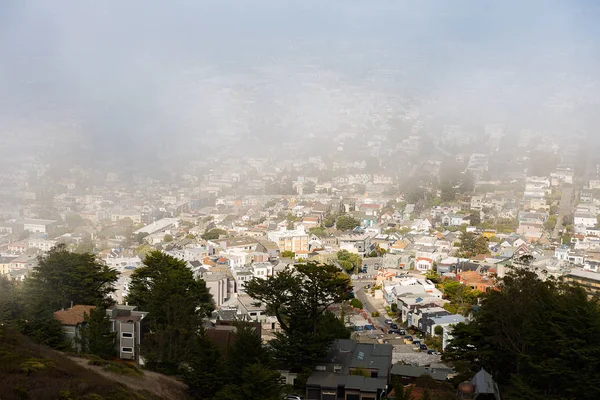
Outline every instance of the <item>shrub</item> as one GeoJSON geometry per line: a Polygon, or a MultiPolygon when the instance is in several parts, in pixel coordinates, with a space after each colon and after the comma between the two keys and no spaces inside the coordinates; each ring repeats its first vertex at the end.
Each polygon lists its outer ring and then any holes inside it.
{"type": "Polygon", "coordinates": [[[371,316],[374,317],[379,317],[380,315],[381,314],[377,311],[375,311],[371,313],[371,316]]]}
{"type": "Polygon", "coordinates": [[[395,313],[397,312],[398,307],[396,303],[392,303],[391,307],[391,311],[395,313]]]}
{"type": "Polygon", "coordinates": [[[361,301],[355,298],[350,301],[350,304],[352,307],[362,309],[363,307],[363,305],[361,301]]]}

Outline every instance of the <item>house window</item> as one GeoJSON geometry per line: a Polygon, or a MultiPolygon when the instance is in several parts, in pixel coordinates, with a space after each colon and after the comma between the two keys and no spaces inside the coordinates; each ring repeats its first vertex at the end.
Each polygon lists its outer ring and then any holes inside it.
{"type": "Polygon", "coordinates": [[[317,365],[315,368],[316,371],[325,371],[326,369],[327,368],[323,365],[317,365]]]}
{"type": "Polygon", "coordinates": [[[121,350],[121,352],[126,353],[133,353],[133,348],[129,347],[122,347],[121,350]]]}
{"type": "Polygon", "coordinates": [[[335,365],[334,368],[334,372],[337,373],[341,372],[342,368],[341,365],[335,365]]]}
{"type": "Polygon", "coordinates": [[[129,332],[122,332],[122,338],[133,338],[133,333],[129,332]]]}

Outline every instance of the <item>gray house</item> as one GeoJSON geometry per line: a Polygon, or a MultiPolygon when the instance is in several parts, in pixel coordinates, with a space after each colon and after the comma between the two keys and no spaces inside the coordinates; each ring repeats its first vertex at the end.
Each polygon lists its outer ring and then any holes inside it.
{"type": "Polygon", "coordinates": [[[331,346],[328,355],[317,364],[315,370],[307,380],[306,389],[306,400],[380,400],[385,398],[389,383],[392,358],[392,345],[386,344],[374,344],[358,343],[354,340],[338,339],[331,346]]]}
{"type": "Polygon", "coordinates": [[[139,364],[144,362],[140,358],[140,348],[142,331],[141,330],[141,322],[148,314],[148,312],[137,311],[137,306],[120,305],[116,305],[106,310],[106,312],[111,321],[111,330],[117,334],[116,342],[119,358],[126,360],[132,360],[139,364]]]}
{"type": "MultiPolygon", "coordinates": [[[[135,361],[138,365],[140,361],[139,351],[141,340],[141,323],[148,313],[146,312],[137,311],[137,306],[120,305],[116,305],[105,310],[111,322],[111,331],[116,334],[116,342],[117,353],[120,359],[135,361]]],[[[85,323],[85,315],[89,315],[91,310],[95,309],[95,306],[87,305],[75,305],[70,308],[65,310],[60,310],[54,313],[54,318],[58,320],[62,325],[65,336],[70,340],[76,351],[81,351],[81,345],[78,341],[81,337],[81,329],[85,323]]]]}

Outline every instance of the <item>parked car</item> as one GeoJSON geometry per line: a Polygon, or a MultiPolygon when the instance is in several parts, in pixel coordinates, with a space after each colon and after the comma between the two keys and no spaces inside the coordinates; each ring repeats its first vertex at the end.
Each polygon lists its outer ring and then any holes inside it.
{"type": "Polygon", "coordinates": [[[420,347],[420,349],[424,351],[428,350],[428,348],[425,344],[421,344],[420,347]]]}
{"type": "Polygon", "coordinates": [[[303,397],[299,395],[295,394],[289,394],[285,396],[284,395],[283,400],[303,400],[303,397]]]}
{"type": "Polygon", "coordinates": [[[398,329],[398,325],[394,323],[391,323],[390,325],[392,329],[398,329]]]}
{"type": "Polygon", "coordinates": [[[394,334],[401,335],[400,331],[395,329],[390,329],[389,331],[388,329],[388,334],[394,334]]]}
{"type": "Polygon", "coordinates": [[[421,344],[422,343],[418,340],[413,340],[413,344],[417,346],[420,346],[421,344]]]}
{"type": "Polygon", "coordinates": [[[393,324],[393,321],[391,319],[387,319],[386,318],[385,323],[389,325],[393,324]]]}
{"type": "Polygon", "coordinates": [[[366,284],[364,288],[366,289],[370,289],[371,288],[371,284],[367,284],[367,286],[366,284]]]}
{"type": "Polygon", "coordinates": [[[408,335],[404,336],[404,339],[411,340],[412,342],[413,338],[411,335],[408,335]]]}
{"type": "Polygon", "coordinates": [[[400,335],[406,335],[406,331],[402,329],[400,329],[399,332],[400,335]]]}
{"type": "Polygon", "coordinates": [[[432,355],[440,355],[441,353],[432,349],[428,349],[430,350],[427,350],[427,354],[432,355]]]}

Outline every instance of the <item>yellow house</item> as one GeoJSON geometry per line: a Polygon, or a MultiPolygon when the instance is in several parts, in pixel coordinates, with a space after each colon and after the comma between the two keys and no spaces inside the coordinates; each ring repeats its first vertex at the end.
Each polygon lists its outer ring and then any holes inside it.
{"type": "Polygon", "coordinates": [[[0,257],[0,275],[4,275],[9,273],[11,260],[13,259],[5,257],[0,257]]]}
{"type": "Polygon", "coordinates": [[[497,231],[495,230],[484,230],[482,234],[482,236],[489,239],[490,238],[496,235],[497,231]]]}

